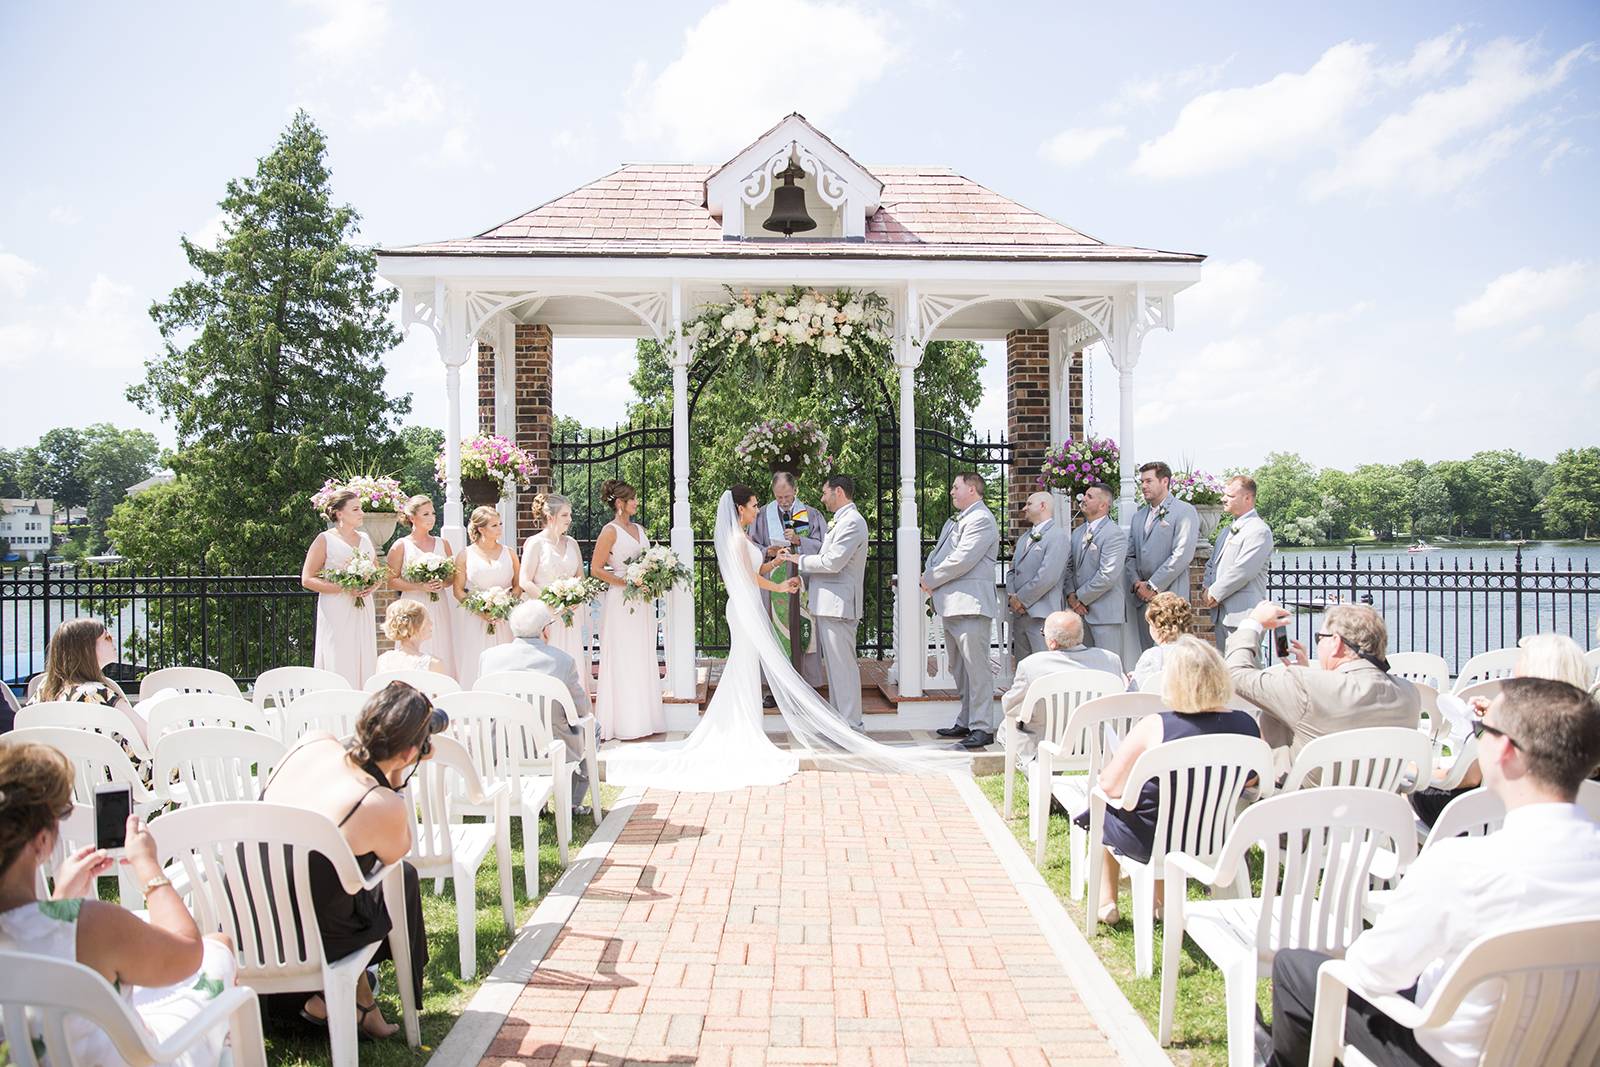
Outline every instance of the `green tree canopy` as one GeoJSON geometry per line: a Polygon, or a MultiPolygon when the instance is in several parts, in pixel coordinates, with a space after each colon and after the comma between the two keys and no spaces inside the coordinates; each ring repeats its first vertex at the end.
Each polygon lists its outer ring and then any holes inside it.
{"type": "Polygon", "coordinates": [[[1560,451],[1550,470],[1550,485],[1541,502],[1540,509],[1547,530],[1554,534],[1587,538],[1600,526],[1600,446],[1560,451]]]}

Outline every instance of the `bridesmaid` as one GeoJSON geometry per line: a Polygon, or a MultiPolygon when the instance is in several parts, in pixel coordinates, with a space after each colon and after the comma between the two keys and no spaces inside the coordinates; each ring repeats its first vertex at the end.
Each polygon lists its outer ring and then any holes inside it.
{"type": "MultiPolygon", "coordinates": [[[[468,535],[470,543],[456,558],[454,593],[457,601],[464,601],[469,592],[498,588],[509,589],[514,598],[520,593],[516,556],[501,542],[503,524],[498,511],[492,507],[480,506],[473,511],[469,522],[468,535]]],[[[456,668],[455,676],[464,689],[471,689],[479,674],[479,657],[487,648],[507,643],[512,639],[508,620],[494,620],[466,611],[464,607],[455,635],[456,668]],[[491,621],[496,629],[492,635],[487,631],[491,621]]]]}
{"type": "MultiPolygon", "coordinates": [[[[581,549],[576,540],[567,535],[572,523],[571,502],[562,495],[540,493],[533,498],[534,519],[543,518],[543,528],[526,539],[522,553],[520,580],[526,596],[537,599],[546,586],[555,580],[580,576],[583,570],[581,549]]],[[[574,610],[571,626],[562,622],[559,613],[547,631],[547,643],[572,655],[586,689],[593,690],[592,672],[584,641],[588,604],[574,610]]]]}
{"type": "Polygon", "coordinates": [[[601,486],[602,500],[613,509],[614,517],[599,534],[591,564],[591,573],[608,584],[601,625],[599,673],[596,688],[596,714],[601,737],[631,739],[664,732],[666,726],[656,648],[657,626],[654,602],[625,600],[625,563],[651,545],[647,533],[632,519],[639,508],[635,489],[621,480],[608,480],[601,486]]]}
{"type": "Polygon", "coordinates": [[[444,582],[418,583],[407,581],[401,576],[404,568],[429,553],[448,559],[454,556],[454,549],[444,538],[432,536],[436,511],[430,497],[420,494],[410,498],[402,510],[402,520],[410,527],[410,533],[393,544],[387,558],[390,586],[403,591],[398,600],[419,602],[427,610],[432,622],[432,636],[422,642],[421,650],[430,653],[447,665],[455,664],[453,641],[455,610],[444,582]]]}
{"type": "Polygon", "coordinates": [[[358,495],[346,489],[332,496],[324,512],[332,527],[313,540],[303,563],[301,586],[319,594],[317,602],[314,666],[339,673],[357,691],[375,671],[377,652],[374,592],[383,585],[382,573],[367,590],[350,591],[319,576],[323,569],[344,567],[358,552],[376,560],[373,544],[361,527],[364,516],[358,495]],[[354,606],[358,595],[364,599],[362,607],[354,606]]]}

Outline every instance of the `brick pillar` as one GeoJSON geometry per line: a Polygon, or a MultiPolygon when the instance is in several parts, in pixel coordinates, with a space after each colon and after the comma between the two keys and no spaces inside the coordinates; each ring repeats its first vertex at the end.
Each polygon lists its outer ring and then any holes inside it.
{"type": "Polygon", "coordinates": [[[493,346],[479,341],[477,353],[478,419],[478,433],[491,434],[495,432],[495,410],[496,398],[495,375],[495,352],[493,346]]]}
{"type": "Polygon", "coordinates": [[[1036,482],[1044,456],[1051,446],[1050,431],[1049,339],[1047,330],[1015,330],[1006,336],[1007,372],[1007,437],[1012,449],[1012,462],[1008,478],[1007,514],[1002,517],[1002,527],[1008,540],[1020,536],[1025,525],[1021,509],[1027,497],[1037,489],[1036,482]]]}
{"type": "Polygon", "coordinates": [[[553,425],[552,392],[553,343],[550,328],[542,324],[517,324],[515,328],[515,438],[518,445],[530,452],[538,471],[529,490],[517,495],[517,527],[522,537],[540,528],[533,518],[532,505],[534,495],[550,486],[552,433],[553,425]]]}

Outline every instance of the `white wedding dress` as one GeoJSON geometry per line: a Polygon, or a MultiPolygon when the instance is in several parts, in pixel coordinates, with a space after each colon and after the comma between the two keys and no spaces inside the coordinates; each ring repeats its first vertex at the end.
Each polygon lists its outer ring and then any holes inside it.
{"type": "Polygon", "coordinates": [[[784,782],[798,770],[800,749],[827,768],[913,773],[946,772],[970,768],[970,757],[962,753],[891,747],[874,741],[851,729],[801,677],[778,646],[761,603],[755,575],[763,556],[740,525],[730,492],[720,499],[715,541],[719,566],[728,593],[727,614],[731,643],[729,657],[702,719],[690,736],[682,741],[632,744],[611,749],[603,754],[607,784],[641,785],[687,792],[715,792],[784,782]],[[763,671],[796,748],[791,752],[776,747],[764,730],[761,684],[763,671]]]}

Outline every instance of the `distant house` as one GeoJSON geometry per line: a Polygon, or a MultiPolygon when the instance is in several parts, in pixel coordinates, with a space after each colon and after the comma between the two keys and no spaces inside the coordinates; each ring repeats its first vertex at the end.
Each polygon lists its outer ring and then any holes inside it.
{"type": "Polygon", "coordinates": [[[9,551],[31,562],[40,555],[48,555],[53,543],[52,523],[55,512],[55,502],[50,499],[22,499],[0,498],[0,536],[9,546],[9,551]]]}
{"type": "Polygon", "coordinates": [[[161,470],[150,477],[132,485],[126,490],[126,495],[132,497],[156,486],[169,484],[177,480],[174,472],[170,470],[161,470]]]}

